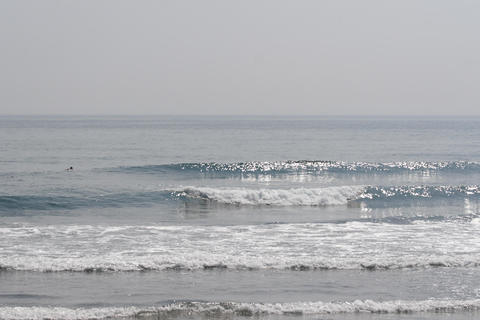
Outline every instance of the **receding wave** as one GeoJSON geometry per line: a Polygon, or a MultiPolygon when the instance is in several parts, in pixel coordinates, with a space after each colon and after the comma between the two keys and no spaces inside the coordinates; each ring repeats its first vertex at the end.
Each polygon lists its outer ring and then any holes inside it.
{"type": "Polygon", "coordinates": [[[447,299],[430,299],[426,300],[396,300],[386,301],[362,300],[331,302],[294,302],[272,303],[232,302],[182,302],[161,306],[141,307],[137,306],[121,307],[79,308],[51,307],[22,307],[0,306],[0,318],[13,320],[34,319],[95,319],[118,318],[147,318],[157,319],[162,316],[182,317],[186,315],[219,316],[239,316],[246,317],[268,315],[306,315],[371,313],[376,314],[398,314],[422,312],[437,313],[463,312],[468,311],[472,312],[480,310],[480,299],[461,300],[447,299]]]}
{"type": "Polygon", "coordinates": [[[117,167],[108,169],[108,171],[130,173],[144,173],[149,174],[174,172],[222,174],[265,174],[306,173],[320,173],[324,172],[345,173],[389,173],[436,171],[468,172],[473,171],[480,172],[480,163],[464,161],[441,161],[437,162],[419,161],[385,162],[381,163],[369,162],[318,161],[301,160],[299,161],[284,161],[262,162],[254,161],[250,162],[224,163],[210,162],[167,164],[117,167]]]}
{"type": "Polygon", "coordinates": [[[116,227],[79,225],[31,226],[10,226],[0,227],[0,237],[6,241],[0,242],[0,269],[44,272],[63,271],[88,272],[107,271],[145,271],[230,269],[235,270],[275,269],[280,270],[356,269],[363,270],[446,267],[480,267],[480,218],[473,216],[470,220],[433,222],[425,221],[416,221],[409,224],[397,224],[365,222],[288,224],[251,225],[243,226],[120,226],[116,227]]]}

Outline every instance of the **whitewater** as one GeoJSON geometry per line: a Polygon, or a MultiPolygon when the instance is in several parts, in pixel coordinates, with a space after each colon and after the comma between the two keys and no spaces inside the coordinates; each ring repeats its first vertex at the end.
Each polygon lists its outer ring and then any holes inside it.
{"type": "Polygon", "coordinates": [[[451,118],[219,117],[25,117],[1,116],[0,129],[0,319],[179,319],[232,318],[291,319],[327,317],[334,319],[476,319],[480,312],[480,119],[451,118]]]}
{"type": "Polygon", "coordinates": [[[385,269],[447,267],[475,267],[480,265],[480,217],[467,221],[447,221],[440,223],[425,221],[418,221],[407,224],[352,222],[336,224],[282,224],[235,226],[165,226],[136,226],[104,227],[83,225],[0,228],[0,234],[5,241],[0,247],[1,269],[45,272],[58,271],[133,271],[181,269],[187,270],[223,268],[234,269],[286,269],[297,270],[320,269],[385,269]]]}

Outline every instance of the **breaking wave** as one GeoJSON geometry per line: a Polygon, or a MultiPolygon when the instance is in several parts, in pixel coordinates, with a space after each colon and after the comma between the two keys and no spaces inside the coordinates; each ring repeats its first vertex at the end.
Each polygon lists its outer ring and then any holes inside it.
{"type": "Polygon", "coordinates": [[[7,214],[25,210],[69,210],[81,208],[134,207],[155,205],[160,203],[179,202],[188,202],[193,203],[197,201],[227,205],[274,206],[323,206],[346,205],[361,201],[371,205],[380,204],[387,205],[391,202],[399,200],[402,205],[408,205],[408,200],[432,200],[455,199],[459,200],[480,198],[480,185],[440,186],[421,185],[416,186],[340,186],[317,188],[268,189],[242,188],[220,188],[187,186],[174,189],[164,189],[156,191],[123,193],[115,193],[103,195],[73,196],[7,195],[0,196],[0,212],[7,214]]]}
{"type": "Polygon", "coordinates": [[[395,186],[391,187],[369,186],[343,186],[319,188],[273,189],[247,189],[243,188],[232,189],[228,189],[201,187],[186,187],[174,190],[172,194],[178,197],[189,199],[195,199],[233,205],[263,205],[286,206],[320,206],[343,205],[356,201],[376,201],[430,199],[467,198],[474,198],[480,196],[480,186],[476,185],[470,186],[395,186]]]}
{"type": "Polygon", "coordinates": [[[174,191],[175,196],[191,198],[217,202],[225,204],[244,205],[264,205],[287,206],[316,206],[339,205],[347,204],[348,201],[355,198],[365,188],[361,186],[343,186],[337,187],[314,188],[310,189],[305,188],[293,189],[225,189],[201,187],[186,187],[174,191]]]}
{"type": "Polygon", "coordinates": [[[51,307],[22,307],[0,306],[0,318],[7,320],[40,319],[63,319],[67,320],[84,319],[129,318],[147,318],[157,319],[163,316],[181,317],[186,315],[217,316],[238,316],[247,317],[265,315],[306,315],[370,313],[375,314],[398,314],[422,312],[439,313],[463,312],[468,311],[472,312],[480,310],[480,299],[463,300],[445,299],[430,299],[414,301],[397,300],[387,301],[361,300],[333,302],[300,302],[266,303],[218,302],[179,302],[162,306],[142,307],[135,306],[121,307],[79,308],[51,307]]]}

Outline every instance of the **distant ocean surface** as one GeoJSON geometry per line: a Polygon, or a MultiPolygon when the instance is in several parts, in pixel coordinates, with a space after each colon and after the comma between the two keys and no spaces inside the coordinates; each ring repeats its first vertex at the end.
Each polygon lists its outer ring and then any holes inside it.
{"type": "Polygon", "coordinates": [[[180,116],[0,116],[0,319],[208,319],[478,319],[480,315],[480,118],[376,117],[242,117],[180,116]]]}

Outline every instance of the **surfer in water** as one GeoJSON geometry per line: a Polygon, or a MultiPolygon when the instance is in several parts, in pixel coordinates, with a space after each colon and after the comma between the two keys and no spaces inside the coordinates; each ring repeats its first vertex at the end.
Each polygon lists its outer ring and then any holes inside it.
{"type": "Polygon", "coordinates": [[[67,171],[73,171],[73,166],[71,166],[65,169],[67,171]]]}

